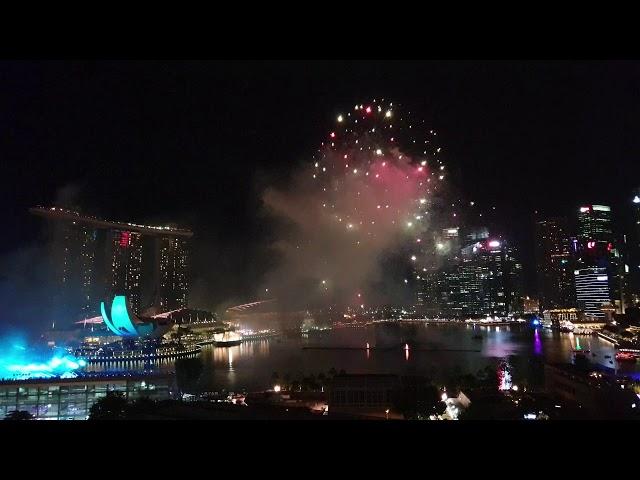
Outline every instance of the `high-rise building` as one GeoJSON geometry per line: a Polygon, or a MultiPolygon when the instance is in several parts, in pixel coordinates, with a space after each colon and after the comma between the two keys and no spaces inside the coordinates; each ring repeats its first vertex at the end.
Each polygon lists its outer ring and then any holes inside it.
{"type": "Polygon", "coordinates": [[[580,237],[595,241],[601,241],[606,242],[613,241],[613,237],[611,213],[611,207],[602,205],[587,205],[579,208],[578,221],[578,233],[580,237]]]}
{"type": "Polygon", "coordinates": [[[188,284],[187,271],[188,259],[187,242],[184,238],[176,237],[164,237],[156,239],[156,244],[159,251],[159,275],[158,280],[159,304],[162,309],[168,311],[187,307],[187,302],[188,284]]]}
{"type": "Polygon", "coordinates": [[[96,253],[96,229],[73,221],[55,226],[52,244],[53,280],[54,318],[51,320],[55,323],[56,317],[63,318],[68,316],[72,319],[85,318],[97,312],[95,293],[95,271],[94,264],[96,253]]]}
{"type": "Polygon", "coordinates": [[[561,218],[550,219],[537,221],[535,225],[536,237],[536,246],[535,253],[539,295],[542,309],[559,308],[568,308],[575,305],[575,294],[573,257],[571,253],[571,241],[566,220],[561,218]]]}
{"type": "Polygon", "coordinates": [[[116,295],[124,295],[135,314],[147,307],[152,306],[156,313],[186,307],[188,291],[187,258],[188,240],[193,235],[191,231],[167,226],[153,226],[104,220],[57,207],[46,208],[38,207],[29,210],[35,214],[54,221],[55,232],[53,257],[55,261],[52,296],[54,321],[58,323],[67,323],[98,314],[100,301],[108,301],[116,295]]]}
{"type": "Polygon", "coordinates": [[[434,235],[430,242],[423,242],[421,254],[429,259],[424,267],[417,266],[416,274],[418,282],[417,299],[417,307],[419,312],[428,316],[452,318],[459,315],[459,285],[458,278],[459,274],[458,263],[460,250],[459,243],[459,228],[452,226],[441,230],[434,235]]]}
{"type": "Polygon", "coordinates": [[[142,283],[141,281],[143,258],[142,236],[139,232],[113,229],[111,232],[111,257],[110,279],[109,283],[110,287],[110,296],[123,295],[128,301],[131,307],[134,312],[139,312],[140,308],[142,283]]]}
{"type": "Polygon", "coordinates": [[[636,194],[631,201],[632,211],[633,230],[629,236],[628,255],[628,263],[625,267],[630,283],[628,292],[630,304],[637,307],[640,303],[640,196],[636,194]]]}
{"type": "Polygon", "coordinates": [[[596,267],[578,269],[574,272],[576,289],[577,304],[578,308],[582,310],[588,315],[594,317],[605,317],[605,313],[601,310],[602,306],[610,303],[609,279],[606,268],[596,267]]]}
{"type": "Polygon", "coordinates": [[[577,269],[593,268],[604,269],[608,280],[609,301],[614,303],[616,309],[620,314],[625,312],[625,275],[620,246],[613,232],[611,210],[610,206],[600,205],[587,205],[579,208],[578,216],[577,269]]]}
{"type": "Polygon", "coordinates": [[[635,228],[637,235],[637,241],[640,242],[640,197],[639,195],[635,195],[632,201],[634,214],[634,218],[635,228]]]}
{"type": "Polygon", "coordinates": [[[447,262],[439,268],[426,271],[420,276],[423,282],[421,291],[419,291],[419,304],[426,306],[425,310],[444,317],[473,317],[491,315],[503,316],[522,311],[522,287],[521,282],[522,266],[516,258],[514,248],[502,239],[487,239],[485,234],[480,237],[474,234],[473,238],[483,238],[452,254],[447,262]]]}
{"type": "Polygon", "coordinates": [[[522,311],[522,264],[517,260],[515,249],[506,241],[502,239],[488,239],[468,246],[463,249],[460,277],[460,285],[463,314],[472,316],[485,315],[494,315],[503,316],[522,311]]]}

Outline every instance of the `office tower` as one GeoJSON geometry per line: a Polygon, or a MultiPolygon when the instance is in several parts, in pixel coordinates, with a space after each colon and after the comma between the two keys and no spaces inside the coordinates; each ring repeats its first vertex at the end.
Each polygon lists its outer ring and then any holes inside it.
{"type": "Polygon", "coordinates": [[[516,257],[515,249],[506,240],[488,239],[488,232],[482,231],[471,234],[465,238],[483,239],[460,249],[456,246],[451,252],[444,242],[440,248],[436,242],[436,249],[447,252],[446,260],[441,263],[438,268],[426,268],[419,274],[421,287],[418,293],[418,304],[422,306],[427,315],[439,316],[451,318],[472,317],[491,315],[505,316],[522,311],[522,266],[516,257]]]}
{"type": "Polygon", "coordinates": [[[568,233],[568,228],[566,220],[561,218],[550,219],[537,221],[535,225],[536,240],[535,245],[536,269],[541,306],[543,310],[553,308],[567,308],[575,305],[575,295],[573,259],[571,252],[571,240],[568,233]]]}
{"type": "Polygon", "coordinates": [[[417,303],[418,311],[430,317],[444,317],[449,318],[459,316],[459,300],[458,263],[460,250],[459,245],[459,228],[452,226],[441,230],[434,235],[430,242],[424,242],[421,255],[430,259],[423,268],[418,267],[415,271],[418,285],[417,296],[417,303]]]}
{"type": "Polygon", "coordinates": [[[577,269],[593,268],[604,269],[608,282],[609,301],[614,303],[616,309],[620,314],[625,312],[624,288],[624,263],[622,259],[620,246],[613,233],[611,211],[610,206],[600,205],[587,205],[579,208],[578,215],[578,246],[577,269]]]}
{"type": "Polygon", "coordinates": [[[462,307],[462,313],[469,316],[490,315],[505,316],[522,311],[522,266],[516,257],[515,248],[503,239],[488,239],[469,245],[463,249],[459,276],[462,307]]]}
{"type": "Polygon", "coordinates": [[[599,205],[587,205],[579,208],[578,219],[578,235],[581,239],[602,242],[613,242],[614,238],[612,229],[611,210],[609,206],[599,205]]]}
{"type": "Polygon", "coordinates": [[[610,303],[609,279],[606,268],[598,267],[590,267],[576,270],[574,273],[575,277],[577,304],[578,308],[582,309],[588,316],[603,318],[605,314],[600,307],[610,303]]]}

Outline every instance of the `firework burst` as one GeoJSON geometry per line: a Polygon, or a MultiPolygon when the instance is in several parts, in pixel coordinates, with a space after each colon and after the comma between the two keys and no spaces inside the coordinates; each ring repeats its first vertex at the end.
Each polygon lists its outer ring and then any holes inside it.
{"type": "MultiPolygon", "coordinates": [[[[265,203],[277,214],[290,220],[295,226],[295,234],[286,236],[276,247],[285,255],[285,273],[270,280],[270,284],[289,284],[296,278],[299,285],[306,285],[306,294],[330,294],[334,301],[354,300],[360,304],[364,290],[370,302],[374,300],[369,287],[381,278],[380,259],[394,249],[402,251],[406,262],[415,270],[429,260],[424,251],[435,242],[426,234],[429,225],[434,223],[433,201],[445,187],[446,168],[436,132],[422,121],[418,122],[392,102],[375,101],[356,105],[349,110],[336,114],[334,125],[321,143],[311,162],[306,164],[296,176],[291,188],[284,192],[269,190],[265,196],[265,203]]],[[[406,287],[407,282],[399,281],[406,287]]]]}

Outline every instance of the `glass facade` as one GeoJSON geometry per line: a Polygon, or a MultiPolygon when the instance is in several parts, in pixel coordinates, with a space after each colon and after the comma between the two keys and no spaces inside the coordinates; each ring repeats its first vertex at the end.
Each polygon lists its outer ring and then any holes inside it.
{"type": "Polygon", "coordinates": [[[625,313],[624,293],[625,289],[625,276],[624,263],[622,257],[622,244],[617,241],[613,233],[611,211],[610,207],[603,205],[589,205],[578,208],[578,248],[577,269],[594,268],[605,269],[608,280],[609,301],[613,301],[619,313],[625,313]]]}
{"type": "Polygon", "coordinates": [[[54,321],[58,319],[70,319],[75,320],[92,316],[96,312],[94,284],[95,280],[94,262],[96,253],[96,230],[90,227],[74,223],[60,224],[54,233],[53,250],[54,275],[55,315],[54,321]]]}
{"type": "Polygon", "coordinates": [[[483,240],[472,244],[460,250],[454,250],[441,268],[433,268],[422,272],[419,279],[418,304],[427,315],[455,318],[491,315],[506,316],[513,313],[522,311],[522,264],[517,260],[514,248],[502,240],[483,240]]]}
{"type": "Polygon", "coordinates": [[[160,306],[163,311],[169,311],[181,308],[186,308],[187,304],[188,283],[187,272],[188,259],[187,242],[185,239],[178,237],[164,237],[158,239],[159,260],[159,276],[158,280],[159,300],[160,306]]]}
{"type": "Polygon", "coordinates": [[[110,282],[112,295],[124,295],[127,299],[134,313],[139,313],[141,295],[141,281],[143,254],[142,235],[136,232],[116,230],[113,229],[111,239],[112,252],[111,261],[111,280],[110,282]]]}
{"type": "Polygon", "coordinates": [[[609,286],[609,280],[606,268],[586,268],[575,271],[575,277],[577,300],[578,307],[588,315],[601,318],[606,316],[601,309],[603,304],[608,304],[611,300],[609,286]]]}
{"type": "Polygon", "coordinates": [[[574,268],[571,250],[571,240],[568,233],[567,220],[559,218],[536,221],[536,257],[538,288],[542,309],[567,308],[575,306],[575,289],[573,272],[574,268]]]}
{"type": "Polygon", "coordinates": [[[126,379],[113,378],[96,380],[66,380],[31,382],[0,382],[0,418],[4,418],[10,411],[29,411],[36,419],[47,420],[84,420],[88,418],[91,406],[110,391],[120,391],[129,399],[148,397],[153,400],[162,400],[170,398],[170,383],[168,378],[126,379]]]}

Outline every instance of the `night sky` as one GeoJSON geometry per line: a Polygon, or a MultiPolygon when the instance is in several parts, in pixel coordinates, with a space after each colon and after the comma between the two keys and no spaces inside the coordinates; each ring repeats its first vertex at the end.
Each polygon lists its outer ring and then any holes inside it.
{"type": "MultiPolygon", "coordinates": [[[[452,181],[467,199],[496,208],[505,230],[520,244],[532,289],[532,216],[535,209],[547,215],[572,215],[580,203],[608,203],[618,212],[619,230],[631,227],[624,209],[640,183],[640,62],[508,62],[504,61],[398,62],[146,62],[142,61],[42,62],[0,62],[0,156],[3,165],[0,192],[4,214],[0,251],[4,258],[43,241],[43,221],[28,214],[28,207],[69,201],[87,212],[115,219],[182,224],[194,228],[194,294],[201,306],[211,308],[228,298],[249,299],[264,273],[273,264],[266,248],[276,234],[261,208],[261,191],[268,185],[284,184],[295,166],[310,159],[337,114],[376,97],[396,101],[436,129],[445,148],[452,181]]],[[[17,273],[4,271],[5,279],[17,273]]]]}

